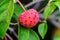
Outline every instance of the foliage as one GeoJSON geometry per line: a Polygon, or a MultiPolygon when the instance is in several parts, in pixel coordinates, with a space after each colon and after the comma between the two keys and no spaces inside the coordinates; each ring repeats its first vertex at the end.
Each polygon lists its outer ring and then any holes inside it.
{"type": "Polygon", "coordinates": [[[48,27],[46,23],[41,23],[43,24],[39,24],[38,29],[39,34],[40,34],[42,38],[43,40],[45,36],[47,31],[47,27],[48,27]]]}
{"type": "Polygon", "coordinates": [[[9,26],[11,18],[13,14],[14,7],[14,3],[13,0],[3,0],[0,4],[0,37],[3,39],[6,32],[9,26]]]}
{"type": "MultiPolygon", "coordinates": [[[[18,17],[23,11],[23,10],[20,5],[19,6],[16,2],[14,3],[15,0],[0,0],[0,38],[2,38],[3,39],[5,35],[7,30],[8,30],[12,16],[14,17],[16,21],[17,21],[18,25],[18,40],[40,40],[39,36],[37,34],[34,30],[28,28],[24,28],[24,27],[19,24],[21,23],[18,23],[19,21],[18,22],[18,17]],[[13,15],[13,13],[14,13],[14,14],[13,15]]],[[[44,18],[45,20],[43,21],[46,21],[49,16],[55,11],[56,7],[58,7],[60,11],[60,0],[49,0],[49,1],[46,7],[45,8],[44,13],[43,11],[44,18]]],[[[47,32],[48,27],[47,22],[43,22],[44,23],[40,23],[38,27],[37,25],[38,29],[38,31],[42,38],[43,40],[47,32]]],[[[53,40],[55,39],[55,36],[53,36],[54,39],[53,40]]],[[[59,14],[59,16],[60,16],[60,15],[59,14]]]]}

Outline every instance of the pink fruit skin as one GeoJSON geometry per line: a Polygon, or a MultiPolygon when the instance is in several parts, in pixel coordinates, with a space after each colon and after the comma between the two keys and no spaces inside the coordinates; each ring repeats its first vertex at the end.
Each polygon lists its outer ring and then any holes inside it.
{"type": "Polygon", "coordinates": [[[38,12],[34,9],[30,9],[22,13],[18,16],[18,21],[19,19],[20,24],[27,28],[31,28],[35,26],[38,22],[39,20],[39,16],[38,12]]]}

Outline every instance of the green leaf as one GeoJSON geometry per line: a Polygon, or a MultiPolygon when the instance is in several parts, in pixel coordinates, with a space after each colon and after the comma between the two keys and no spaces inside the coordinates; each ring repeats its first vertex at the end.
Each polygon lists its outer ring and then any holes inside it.
{"type": "Polygon", "coordinates": [[[60,37],[56,35],[54,35],[53,38],[53,40],[60,40],[60,37]]]}
{"type": "Polygon", "coordinates": [[[41,35],[42,39],[44,39],[44,37],[46,34],[48,28],[46,23],[41,23],[43,24],[39,24],[38,29],[39,34],[41,35]]]}
{"type": "Polygon", "coordinates": [[[49,3],[53,2],[55,0],[49,0],[49,3]]]}
{"type": "Polygon", "coordinates": [[[19,14],[23,12],[23,10],[20,5],[16,4],[14,6],[14,12],[17,16],[21,15],[19,14]]]}
{"type": "Polygon", "coordinates": [[[59,13],[55,15],[58,17],[60,17],[60,13],[59,13]]]}
{"type": "Polygon", "coordinates": [[[59,13],[55,15],[55,19],[59,19],[60,17],[60,13],[59,13]]]}
{"type": "Polygon", "coordinates": [[[6,10],[7,8],[8,2],[10,1],[7,0],[5,0],[1,2],[0,5],[0,14],[6,10]]]}
{"type": "Polygon", "coordinates": [[[29,29],[24,28],[19,26],[18,29],[18,40],[28,40],[29,36],[29,29]]]}
{"type": "Polygon", "coordinates": [[[3,0],[0,0],[0,4],[2,1],[3,0]]]}
{"type": "Polygon", "coordinates": [[[26,28],[19,26],[18,29],[18,40],[39,40],[39,37],[38,36],[33,30],[26,28]]]}
{"type": "Polygon", "coordinates": [[[57,1],[53,3],[56,5],[60,10],[60,1],[57,1]]]}
{"type": "Polygon", "coordinates": [[[30,29],[29,38],[28,40],[40,40],[38,36],[35,31],[34,31],[30,29]]]}
{"type": "Polygon", "coordinates": [[[60,36],[59,36],[55,33],[54,32],[52,39],[53,40],[60,40],[60,36]]]}
{"type": "Polygon", "coordinates": [[[0,0],[0,6],[1,6],[9,2],[11,0],[0,0]]]}
{"type": "Polygon", "coordinates": [[[54,0],[55,2],[58,1],[59,3],[60,0],[54,0]]]}
{"type": "Polygon", "coordinates": [[[13,10],[14,10],[14,3],[13,0],[5,0],[3,3],[1,2],[1,4],[3,4],[3,5],[0,5],[0,12],[1,12],[0,14],[0,38],[2,38],[3,39],[8,28],[10,23],[10,21],[13,14],[13,10]],[[6,2],[6,3],[5,2],[6,2]],[[4,4],[5,3],[5,4],[4,4]],[[4,8],[3,8],[4,7],[4,8]],[[2,12],[1,11],[2,11],[2,12]]]}
{"type": "Polygon", "coordinates": [[[20,5],[16,4],[14,6],[14,11],[15,15],[13,17],[17,20],[19,15],[23,12],[23,10],[20,5]]]}
{"type": "Polygon", "coordinates": [[[14,0],[14,3],[17,3],[17,0],[14,0]]]}
{"type": "Polygon", "coordinates": [[[47,19],[52,13],[56,8],[54,4],[52,3],[46,7],[44,11],[44,18],[47,19]]]}

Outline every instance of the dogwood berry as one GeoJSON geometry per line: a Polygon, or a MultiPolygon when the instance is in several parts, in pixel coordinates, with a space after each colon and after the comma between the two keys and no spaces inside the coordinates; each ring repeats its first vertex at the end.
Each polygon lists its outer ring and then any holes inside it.
{"type": "Polygon", "coordinates": [[[19,19],[20,24],[27,28],[32,28],[33,27],[38,23],[39,19],[39,15],[37,11],[33,9],[30,9],[22,13],[18,16],[18,21],[19,19]]]}

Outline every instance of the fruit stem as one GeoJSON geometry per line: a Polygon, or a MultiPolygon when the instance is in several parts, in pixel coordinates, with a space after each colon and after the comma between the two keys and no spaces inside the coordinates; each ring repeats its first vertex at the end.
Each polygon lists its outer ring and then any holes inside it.
{"type": "Polygon", "coordinates": [[[17,0],[17,1],[24,11],[26,11],[26,10],[22,4],[19,0],[17,0]]]}

